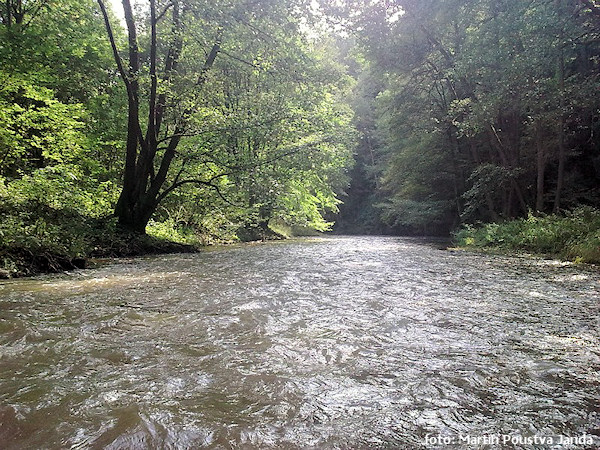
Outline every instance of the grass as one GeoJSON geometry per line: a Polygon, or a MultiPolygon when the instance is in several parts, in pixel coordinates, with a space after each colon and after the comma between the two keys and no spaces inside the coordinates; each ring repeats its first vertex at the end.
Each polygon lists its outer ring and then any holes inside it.
{"type": "Polygon", "coordinates": [[[526,218],[498,223],[483,224],[478,226],[465,226],[454,234],[454,238],[458,246],[473,249],[488,249],[493,251],[512,252],[518,251],[559,258],[572,261],[586,263],[600,263],[600,210],[590,207],[582,206],[564,214],[558,214],[538,216],[531,214],[526,218]]]}
{"type": "MultiPolygon", "coordinates": [[[[211,244],[244,241],[242,233],[238,230],[240,237],[224,233],[214,234],[220,230],[200,230],[194,227],[180,224],[168,219],[162,222],[152,221],[148,224],[145,235],[121,229],[114,217],[101,218],[88,216],[74,208],[53,208],[43,202],[29,201],[18,205],[0,204],[0,214],[5,214],[0,224],[0,278],[10,278],[84,268],[90,258],[128,257],[149,254],[184,252],[192,252],[211,244]]],[[[260,229],[248,235],[248,240],[282,239],[294,236],[314,234],[314,230],[288,226],[282,223],[271,223],[268,230],[260,229]]]]}
{"type": "Polygon", "coordinates": [[[277,220],[271,220],[268,225],[271,230],[275,233],[285,238],[299,237],[316,236],[321,236],[323,233],[316,230],[307,226],[293,225],[289,225],[281,221],[277,220]]]}
{"type": "Polygon", "coordinates": [[[89,258],[136,256],[145,254],[196,251],[200,246],[200,240],[185,231],[171,229],[170,234],[167,229],[169,225],[162,225],[159,231],[154,227],[149,227],[150,233],[143,235],[120,229],[117,225],[115,218],[96,218],[83,215],[75,210],[63,209],[56,210],[43,204],[31,205],[20,212],[6,211],[0,226],[0,278],[7,278],[33,275],[38,273],[57,272],[85,267],[89,258]],[[35,211],[34,219],[23,211],[35,211]]]}

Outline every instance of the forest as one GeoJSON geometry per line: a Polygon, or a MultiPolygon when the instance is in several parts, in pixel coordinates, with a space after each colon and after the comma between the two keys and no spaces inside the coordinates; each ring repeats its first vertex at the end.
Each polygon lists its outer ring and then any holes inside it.
{"type": "Polygon", "coordinates": [[[256,240],[325,231],[358,234],[454,235],[460,245],[520,249],[592,262],[600,260],[600,3],[595,0],[342,0],[327,2],[304,0],[158,0],[109,2],[105,0],[6,0],[0,7],[0,266],[2,277],[82,267],[90,257],[124,256],[160,251],[184,251],[212,243],[256,240]]]}

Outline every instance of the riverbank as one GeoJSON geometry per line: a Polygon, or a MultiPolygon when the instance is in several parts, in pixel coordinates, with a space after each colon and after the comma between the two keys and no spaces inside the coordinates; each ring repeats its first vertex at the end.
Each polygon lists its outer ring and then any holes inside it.
{"type": "Polygon", "coordinates": [[[28,217],[23,218],[11,211],[0,225],[0,279],[18,278],[47,273],[53,273],[86,268],[92,259],[131,257],[155,254],[180,253],[194,253],[212,245],[225,245],[242,242],[264,241],[289,238],[297,236],[314,235],[316,231],[299,227],[290,227],[280,223],[274,223],[267,226],[239,228],[236,233],[224,232],[220,234],[204,232],[191,226],[178,226],[170,221],[158,222],[150,222],[144,235],[126,230],[119,227],[114,217],[100,218],[87,217],[73,210],[54,210],[44,205],[38,205],[36,210],[38,214],[35,221],[28,217]]]}
{"type": "Polygon", "coordinates": [[[10,233],[3,233],[0,242],[0,278],[4,279],[30,276],[43,273],[53,273],[76,269],[86,268],[90,259],[101,258],[127,257],[165,253],[186,253],[199,251],[201,247],[200,242],[183,242],[151,234],[143,235],[120,229],[112,219],[92,219],[83,217],[63,216],[63,222],[50,224],[42,220],[24,228],[14,230],[10,233]]]}
{"type": "Polygon", "coordinates": [[[566,213],[540,216],[530,215],[526,218],[498,223],[485,224],[478,226],[465,226],[454,235],[456,245],[465,249],[506,253],[524,252],[541,256],[545,256],[583,263],[600,263],[600,210],[589,207],[580,207],[566,213]]]}

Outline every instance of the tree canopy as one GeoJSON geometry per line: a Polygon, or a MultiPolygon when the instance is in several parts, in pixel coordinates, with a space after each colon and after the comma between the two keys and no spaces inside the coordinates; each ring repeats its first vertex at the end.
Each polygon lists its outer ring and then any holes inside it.
{"type": "MultiPolygon", "coordinates": [[[[311,3],[300,0],[274,0],[266,2],[219,2],[147,0],[136,5],[123,0],[124,21],[118,19],[107,1],[44,0],[10,1],[0,8],[0,46],[1,76],[0,181],[11,200],[49,189],[49,182],[67,183],[77,205],[61,198],[54,206],[59,209],[74,209],[88,216],[114,216],[122,227],[144,233],[149,222],[196,228],[198,233],[235,237],[236,233],[259,237],[271,220],[323,230],[329,227],[324,213],[337,209],[337,195],[346,188],[353,143],[352,111],[345,103],[353,82],[335,58],[326,38],[308,32],[312,18],[307,15],[311,3]],[[89,203],[89,197],[105,206],[88,211],[89,203]],[[23,195],[13,194],[18,186],[23,195]]],[[[14,207],[22,210],[30,199],[22,198],[24,203],[14,207]]]]}
{"type": "Polygon", "coordinates": [[[598,158],[599,66],[599,6],[596,2],[571,0],[539,1],[429,1],[336,2],[330,11],[356,39],[368,61],[367,69],[378,74],[379,90],[371,95],[373,118],[369,134],[377,136],[376,158],[370,163],[372,176],[378,184],[374,201],[384,222],[406,231],[431,232],[452,228],[465,221],[496,220],[526,215],[530,211],[541,213],[561,210],[582,204],[598,205],[598,158]]]}

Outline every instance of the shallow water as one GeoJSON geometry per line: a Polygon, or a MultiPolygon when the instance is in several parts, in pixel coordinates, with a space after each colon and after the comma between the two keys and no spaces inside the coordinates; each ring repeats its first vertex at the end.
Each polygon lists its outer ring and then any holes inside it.
{"type": "MultiPolygon", "coordinates": [[[[172,255],[124,261],[96,269],[65,275],[0,283],[0,448],[374,448],[522,448],[518,441],[488,445],[482,440],[469,446],[463,439],[488,436],[528,438],[587,436],[594,444],[567,443],[555,448],[600,448],[600,272],[555,262],[444,251],[417,240],[381,237],[335,237],[226,248],[193,255],[172,255]],[[450,439],[450,446],[436,445],[436,435],[450,439]]],[[[524,448],[552,448],[544,443],[524,448]]]]}

